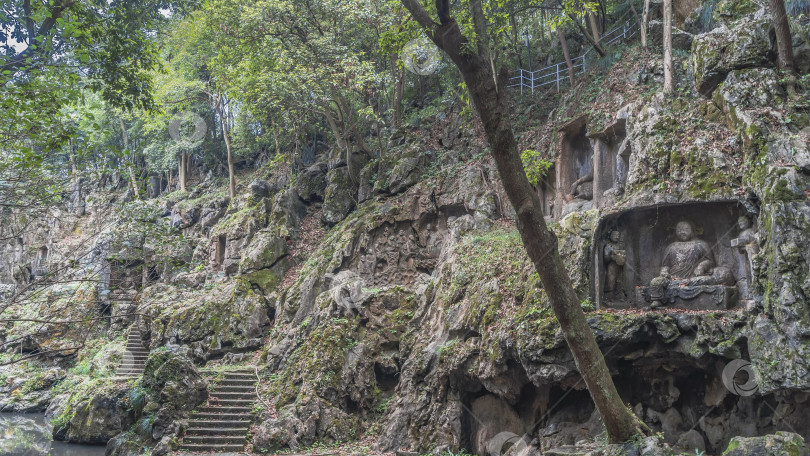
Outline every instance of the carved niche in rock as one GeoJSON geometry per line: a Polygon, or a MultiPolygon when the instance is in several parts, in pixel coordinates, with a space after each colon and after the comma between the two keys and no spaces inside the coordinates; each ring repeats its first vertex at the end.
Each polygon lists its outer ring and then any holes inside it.
{"type": "Polygon", "coordinates": [[[615,202],[617,196],[621,196],[624,192],[624,187],[629,167],[630,148],[629,143],[626,139],[626,119],[619,119],[606,127],[603,131],[590,135],[593,152],[593,203],[595,207],[600,208],[612,206],[615,202]]]}
{"type": "Polygon", "coordinates": [[[594,195],[594,169],[593,162],[594,154],[591,143],[586,134],[587,117],[582,116],[567,123],[561,128],[560,143],[559,148],[560,152],[556,165],[557,196],[554,207],[555,217],[559,217],[567,213],[579,210],[590,210],[593,206],[592,202],[594,195]]]}
{"type": "Polygon", "coordinates": [[[684,204],[633,209],[604,217],[596,230],[593,289],[597,305],[601,307],[626,308],[653,308],[666,307],[696,310],[721,310],[737,306],[741,299],[753,299],[750,287],[752,276],[748,260],[740,252],[740,246],[754,250],[755,238],[748,219],[744,223],[738,219],[744,215],[743,206],[735,202],[718,202],[684,204]]]}

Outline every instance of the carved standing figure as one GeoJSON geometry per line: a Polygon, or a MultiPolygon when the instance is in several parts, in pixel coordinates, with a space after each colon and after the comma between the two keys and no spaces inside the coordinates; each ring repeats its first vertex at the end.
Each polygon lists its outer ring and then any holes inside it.
{"type": "Polygon", "coordinates": [[[740,233],[737,238],[731,241],[731,246],[737,248],[746,259],[744,267],[745,275],[741,284],[743,297],[747,300],[751,298],[750,288],[753,280],[753,273],[755,269],[753,263],[759,252],[759,247],[756,232],[752,226],[751,220],[746,215],[739,218],[737,223],[740,233]]]}
{"type": "Polygon", "coordinates": [[[613,293],[621,288],[621,279],[626,259],[626,252],[624,244],[621,240],[620,233],[616,230],[610,231],[609,239],[604,248],[604,260],[607,265],[606,272],[605,293],[613,293]]]}

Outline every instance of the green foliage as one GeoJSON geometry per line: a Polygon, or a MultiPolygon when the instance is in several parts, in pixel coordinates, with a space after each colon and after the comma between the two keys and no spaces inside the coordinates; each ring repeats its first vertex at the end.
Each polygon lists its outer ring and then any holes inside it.
{"type": "Polygon", "coordinates": [[[553,166],[553,162],[544,158],[536,150],[526,150],[521,153],[521,160],[525,169],[526,174],[529,181],[533,186],[537,187],[546,175],[549,169],[553,166]]]}

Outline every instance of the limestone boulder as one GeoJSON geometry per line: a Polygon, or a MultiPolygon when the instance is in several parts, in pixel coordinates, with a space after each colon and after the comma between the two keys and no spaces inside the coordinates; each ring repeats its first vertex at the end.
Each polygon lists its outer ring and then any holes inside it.
{"type": "Polygon", "coordinates": [[[273,452],[288,448],[295,450],[312,445],[314,442],[329,443],[354,440],[360,431],[360,421],[355,417],[328,403],[314,395],[310,395],[301,401],[281,408],[278,412],[278,417],[265,420],[259,426],[256,434],[253,439],[253,451],[259,453],[273,452]]]}
{"type": "Polygon", "coordinates": [[[322,221],[328,225],[335,225],[341,221],[353,210],[356,205],[356,184],[352,182],[347,167],[341,167],[330,170],[326,177],[327,184],[325,191],[323,207],[322,221]]]}
{"type": "MultiPolygon", "coordinates": [[[[672,41],[673,49],[677,49],[687,51],[691,48],[694,39],[694,35],[673,26],[672,33],[672,41]]],[[[663,22],[656,20],[649,22],[649,36],[652,43],[657,46],[663,46],[663,22]]]]}
{"type": "Polygon", "coordinates": [[[286,240],[276,234],[270,229],[263,229],[256,234],[250,244],[245,250],[239,266],[239,271],[243,279],[247,280],[251,283],[258,286],[267,294],[273,291],[283,277],[284,273],[290,268],[287,260],[289,255],[289,250],[286,240]]]}
{"type": "Polygon", "coordinates": [[[326,177],[327,167],[325,163],[319,163],[311,166],[297,177],[295,188],[298,194],[305,202],[323,201],[325,192],[327,185],[326,177]]]}
{"type": "Polygon", "coordinates": [[[74,394],[60,403],[57,409],[50,412],[53,417],[53,435],[55,440],[77,443],[104,444],[113,437],[129,428],[134,423],[137,414],[128,405],[126,399],[127,388],[117,386],[109,382],[97,384],[96,388],[86,390],[88,394],[74,394]]]}
{"type": "Polygon", "coordinates": [[[778,432],[774,434],[758,437],[733,437],[723,455],[726,456],[806,456],[810,455],[810,450],[801,436],[797,434],[788,432],[778,432]]]}
{"type": "Polygon", "coordinates": [[[252,196],[259,199],[269,196],[279,190],[280,188],[262,179],[257,178],[250,182],[248,188],[252,196]]]}
{"type": "Polygon", "coordinates": [[[690,63],[694,76],[695,86],[702,95],[709,96],[731,71],[752,68],[773,66],[774,48],[770,38],[770,19],[766,17],[757,19],[749,17],[736,22],[733,28],[722,26],[707,33],[696,36],[692,45],[690,63]]]}
{"type": "Polygon", "coordinates": [[[142,382],[143,386],[148,388],[160,398],[160,404],[164,407],[168,407],[177,412],[189,411],[204,401],[208,396],[207,383],[191,360],[188,351],[180,348],[172,348],[162,347],[151,352],[146,362],[142,382]]]}

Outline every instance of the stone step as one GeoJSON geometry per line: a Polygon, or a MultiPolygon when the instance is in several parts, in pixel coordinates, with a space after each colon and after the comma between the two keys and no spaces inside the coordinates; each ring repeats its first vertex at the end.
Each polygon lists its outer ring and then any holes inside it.
{"type": "Polygon", "coordinates": [[[244,446],[246,439],[245,434],[235,436],[185,436],[183,439],[183,445],[206,444],[240,444],[244,446]]]}
{"type": "Polygon", "coordinates": [[[219,444],[215,445],[205,444],[182,444],[180,448],[181,450],[193,452],[241,452],[244,448],[245,444],[219,444]]]}
{"type": "Polygon", "coordinates": [[[254,399],[225,398],[217,398],[215,403],[219,406],[227,406],[231,407],[240,406],[249,407],[256,403],[254,399]]]}
{"type": "Polygon", "coordinates": [[[204,412],[201,411],[196,413],[192,414],[191,420],[197,420],[200,422],[218,422],[227,421],[233,423],[238,423],[246,421],[250,422],[252,416],[250,412],[234,413],[204,412]]]}
{"type": "Polygon", "coordinates": [[[226,430],[231,428],[250,429],[251,421],[247,415],[227,415],[232,418],[223,418],[217,415],[216,419],[204,419],[198,416],[196,416],[189,421],[189,430],[193,427],[198,428],[214,428],[222,430],[226,430]]]}
{"type": "Polygon", "coordinates": [[[227,380],[231,379],[235,380],[248,379],[256,379],[255,373],[251,372],[240,373],[234,372],[229,372],[224,375],[224,379],[227,380]]]}
{"type": "Polygon", "coordinates": [[[254,388],[256,383],[255,381],[232,381],[228,382],[221,382],[214,386],[216,387],[247,387],[254,388]]]}
{"type": "Polygon", "coordinates": [[[221,401],[225,400],[236,399],[255,400],[255,395],[254,391],[233,392],[227,391],[221,391],[217,390],[212,393],[212,396],[217,398],[221,401]]]}
{"type": "Polygon", "coordinates": [[[219,393],[225,393],[246,392],[255,392],[255,386],[251,385],[237,385],[235,386],[230,385],[226,386],[215,386],[212,392],[216,394],[219,393]]]}
{"type": "Polygon", "coordinates": [[[231,414],[235,413],[240,414],[250,414],[252,411],[252,407],[248,406],[231,406],[233,405],[224,406],[220,405],[215,407],[204,407],[199,410],[199,414],[210,413],[216,413],[231,414]]]}
{"type": "Polygon", "coordinates": [[[205,436],[234,437],[245,437],[250,428],[249,426],[237,427],[230,427],[226,428],[222,427],[206,427],[209,423],[201,422],[191,422],[187,430],[184,439],[193,436],[205,436]]]}
{"type": "Polygon", "coordinates": [[[128,356],[127,355],[131,356],[140,357],[144,357],[144,358],[148,357],[149,353],[148,351],[141,351],[127,350],[124,356],[128,356]]]}

